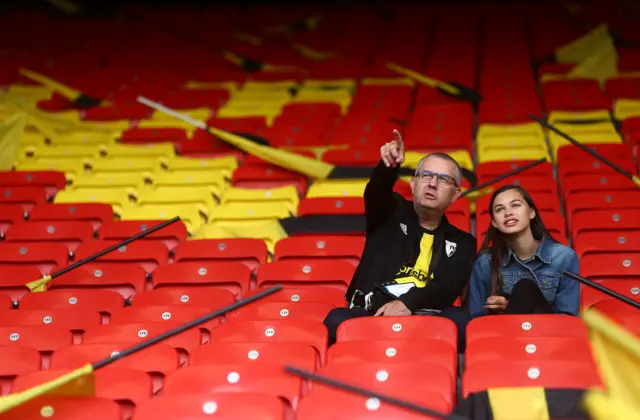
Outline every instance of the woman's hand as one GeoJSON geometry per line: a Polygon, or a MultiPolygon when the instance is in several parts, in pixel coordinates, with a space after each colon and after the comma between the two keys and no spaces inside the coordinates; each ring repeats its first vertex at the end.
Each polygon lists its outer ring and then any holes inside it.
{"type": "Polygon", "coordinates": [[[490,296],[486,301],[485,305],[485,309],[495,312],[503,312],[506,308],[508,304],[508,300],[502,296],[490,296]]]}

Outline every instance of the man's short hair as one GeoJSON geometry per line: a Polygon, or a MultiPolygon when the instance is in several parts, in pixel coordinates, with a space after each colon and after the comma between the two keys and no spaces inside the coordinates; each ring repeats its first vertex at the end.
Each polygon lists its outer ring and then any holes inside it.
{"type": "Polygon", "coordinates": [[[419,162],[416,168],[415,174],[417,175],[419,169],[422,168],[422,165],[425,160],[430,157],[436,157],[450,162],[454,164],[455,168],[455,173],[454,178],[458,186],[460,186],[462,181],[462,170],[460,166],[456,160],[449,155],[445,153],[439,152],[435,152],[430,154],[423,157],[419,162]]]}

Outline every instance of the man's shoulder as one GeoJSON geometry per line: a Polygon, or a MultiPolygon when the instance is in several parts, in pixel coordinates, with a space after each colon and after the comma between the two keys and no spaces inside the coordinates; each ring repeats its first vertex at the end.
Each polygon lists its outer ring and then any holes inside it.
{"type": "Polygon", "coordinates": [[[476,237],[465,231],[447,222],[445,233],[445,240],[456,242],[461,246],[473,248],[473,252],[475,252],[477,242],[476,237]]]}

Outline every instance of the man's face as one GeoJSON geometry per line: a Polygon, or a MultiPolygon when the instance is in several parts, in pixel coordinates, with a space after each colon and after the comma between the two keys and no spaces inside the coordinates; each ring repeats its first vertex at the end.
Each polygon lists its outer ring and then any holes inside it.
{"type": "Polygon", "coordinates": [[[421,167],[417,169],[417,174],[411,181],[414,203],[423,208],[437,210],[444,213],[449,206],[454,203],[460,195],[460,188],[455,184],[456,172],[456,167],[454,163],[436,156],[432,156],[423,160],[421,167]]]}

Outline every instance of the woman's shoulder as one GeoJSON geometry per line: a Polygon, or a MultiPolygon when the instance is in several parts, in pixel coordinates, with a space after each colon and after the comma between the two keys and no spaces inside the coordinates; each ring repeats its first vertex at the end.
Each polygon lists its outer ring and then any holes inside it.
{"type": "Polygon", "coordinates": [[[491,260],[491,254],[489,250],[482,250],[480,251],[479,251],[476,257],[475,264],[477,266],[490,266],[491,260]]]}
{"type": "Polygon", "coordinates": [[[549,256],[565,256],[569,257],[577,254],[576,253],[575,250],[568,246],[562,244],[554,240],[549,240],[548,245],[549,256]]]}

